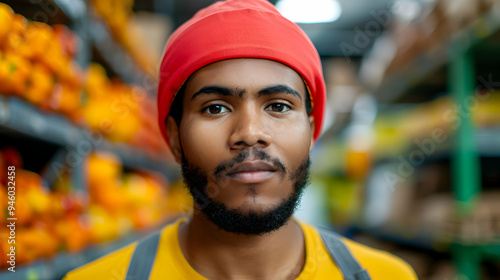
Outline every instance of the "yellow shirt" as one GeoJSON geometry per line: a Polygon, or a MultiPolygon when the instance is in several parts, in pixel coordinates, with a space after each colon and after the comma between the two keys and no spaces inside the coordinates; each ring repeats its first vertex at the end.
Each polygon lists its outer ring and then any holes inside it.
{"type": "MultiPolygon", "coordinates": [[[[186,219],[182,218],[162,229],[157,255],[150,279],[155,280],[160,279],[191,280],[208,280],[193,269],[185,258],[180,248],[178,236],[178,226],[186,219]]],[[[373,280],[412,280],[417,279],[415,272],[406,262],[386,252],[374,249],[348,239],[343,238],[344,242],[361,265],[367,269],[373,280]]],[[[303,222],[299,222],[305,236],[306,254],[306,262],[304,268],[296,280],[322,280],[343,279],[340,271],[330,257],[322,242],[319,234],[315,228],[303,222]]],[[[113,280],[124,280],[131,256],[135,247],[136,242],[127,246],[68,273],[63,280],[96,280],[100,279],[113,280]]]]}

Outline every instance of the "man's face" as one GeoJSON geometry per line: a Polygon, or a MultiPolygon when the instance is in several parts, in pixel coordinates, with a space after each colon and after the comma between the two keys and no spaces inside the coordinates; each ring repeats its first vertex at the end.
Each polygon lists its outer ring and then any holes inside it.
{"type": "Polygon", "coordinates": [[[178,161],[182,163],[184,179],[202,212],[213,222],[224,230],[247,234],[260,234],[280,228],[290,217],[308,180],[309,162],[309,153],[312,146],[314,119],[307,115],[305,103],[306,91],[302,78],[292,69],[280,63],[262,59],[232,59],[214,63],[202,68],[193,74],[186,83],[185,88],[182,119],[178,128],[171,119],[168,124],[171,146],[178,161]]]}

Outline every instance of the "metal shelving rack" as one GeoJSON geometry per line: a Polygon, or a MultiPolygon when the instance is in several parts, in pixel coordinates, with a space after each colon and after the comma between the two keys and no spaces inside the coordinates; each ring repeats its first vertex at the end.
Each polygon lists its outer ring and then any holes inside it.
{"type": "MultiPolygon", "coordinates": [[[[410,62],[407,67],[385,79],[378,88],[374,90],[374,94],[381,103],[392,103],[408,94],[409,89],[421,83],[431,74],[443,67],[447,67],[447,86],[455,104],[467,107],[467,100],[474,93],[476,86],[475,62],[479,47],[500,31],[500,5],[495,5],[493,9],[475,21],[459,33],[446,38],[443,43],[431,53],[422,53],[410,62]]],[[[471,120],[469,110],[463,114],[459,114],[461,124],[455,132],[453,145],[446,153],[451,156],[452,186],[453,193],[456,203],[456,217],[463,218],[470,214],[477,202],[477,198],[481,191],[481,181],[480,156],[485,153],[495,156],[499,156],[500,144],[500,135],[497,129],[481,129],[479,138],[477,130],[471,120]],[[478,147],[478,143],[490,145],[488,149],[478,147]]],[[[486,260],[500,260],[500,242],[472,243],[465,242],[457,238],[451,241],[449,251],[461,279],[475,280],[479,279],[481,261],[486,260]]],[[[400,243],[407,243],[418,244],[402,236],[396,236],[382,232],[381,237],[400,243]]],[[[420,247],[429,248],[429,239],[426,239],[425,246],[420,247]]],[[[437,241],[430,238],[431,243],[437,241]]]]}
{"type": "MultiPolygon", "coordinates": [[[[451,165],[453,175],[452,180],[454,193],[456,201],[456,211],[459,217],[464,217],[471,212],[476,202],[477,197],[481,190],[480,166],[478,149],[475,140],[476,129],[470,118],[470,110],[465,110],[463,114],[459,114],[461,124],[456,132],[451,165]]],[[[473,48],[482,41],[476,40],[477,36],[468,36],[450,46],[452,54],[449,63],[448,81],[450,90],[456,104],[467,107],[467,101],[476,88],[476,75],[474,69],[474,58],[473,48]]],[[[500,259],[500,242],[496,244],[465,244],[459,241],[452,244],[451,252],[458,272],[469,279],[478,279],[480,271],[480,263],[483,258],[491,258],[500,259]]],[[[497,12],[482,19],[482,24],[491,27],[491,32],[500,29],[500,18],[497,12]]]]}
{"type": "MultiPolygon", "coordinates": [[[[90,130],[77,126],[64,116],[58,114],[43,111],[19,98],[0,96],[0,135],[13,135],[30,138],[34,141],[42,141],[64,148],[75,148],[81,141],[92,142],[92,150],[102,150],[112,152],[120,158],[124,166],[128,168],[155,171],[164,175],[170,183],[179,179],[180,175],[176,164],[158,156],[153,156],[126,144],[114,143],[103,139],[96,144],[89,140],[90,130]]],[[[131,83],[142,83],[147,75],[117,42],[113,40],[111,34],[103,21],[95,18],[84,0],[44,0],[40,3],[59,9],[69,21],[68,25],[79,36],[79,52],[76,60],[83,69],[91,62],[91,50],[93,46],[100,52],[105,61],[124,82],[131,83]]],[[[91,244],[82,251],[73,253],[67,252],[61,252],[51,258],[38,260],[32,263],[16,266],[16,274],[9,271],[0,271],[0,279],[13,280],[61,279],[66,272],[142,238],[162,227],[133,233],[115,240],[100,244],[91,244]]],[[[81,163],[80,167],[73,170],[73,181],[77,190],[85,192],[86,188],[85,172],[81,163]]],[[[28,0],[6,4],[29,5],[33,9],[39,2],[28,0]]],[[[61,160],[62,153],[56,154],[52,160],[61,160]]],[[[45,174],[49,180],[55,174],[45,174]]],[[[173,217],[167,218],[169,223],[173,217]]]]}
{"type": "Polygon", "coordinates": [[[66,14],[73,24],[73,29],[80,39],[80,48],[76,59],[78,63],[81,67],[87,66],[90,61],[90,45],[88,33],[88,23],[87,25],[88,12],[86,4],[83,0],[53,0],[56,5],[66,14]]]}
{"type": "Polygon", "coordinates": [[[99,244],[92,244],[88,246],[83,250],[78,252],[62,252],[50,258],[37,260],[30,264],[17,266],[15,273],[8,271],[0,271],[0,279],[5,280],[45,280],[62,279],[67,272],[73,269],[95,260],[107,254],[117,250],[144,238],[159,230],[168,224],[175,220],[170,216],[162,225],[150,230],[137,232],[128,235],[114,240],[99,244]]]}
{"type": "Polygon", "coordinates": [[[21,133],[28,136],[64,147],[75,148],[82,140],[92,144],[94,150],[102,150],[111,152],[117,155],[126,167],[137,169],[145,169],[155,171],[163,174],[171,182],[179,178],[174,164],[159,157],[154,158],[137,149],[126,144],[113,143],[103,139],[96,143],[89,139],[91,132],[87,129],[76,126],[63,116],[53,113],[42,112],[36,107],[20,99],[12,97],[8,98],[0,96],[0,128],[14,132],[21,133]]]}
{"type": "MultiPolygon", "coordinates": [[[[128,83],[143,84],[150,81],[151,79],[126,52],[124,48],[114,40],[107,26],[99,19],[93,17],[89,24],[90,36],[91,40],[101,54],[103,58],[113,71],[119,75],[122,80],[128,83]]],[[[151,92],[150,92],[152,94],[156,94],[151,92]]]]}
{"type": "Polygon", "coordinates": [[[459,54],[452,49],[460,46],[469,49],[474,46],[480,44],[490,37],[496,31],[500,29],[500,7],[496,4],[492,10],[456,34],[451,34],[450,37],[444,39],[443,43],[438,46],[433,47],[432,52],[425,52],[418,55],[404,68],[392,74],[383,80],[381,84],[373,92],[377,100],[383,103],[390,103],[395,101],[402,97],[410,88],[420,83],[440,68],[446,66],[450,62],[453,57],[459,54]]]}

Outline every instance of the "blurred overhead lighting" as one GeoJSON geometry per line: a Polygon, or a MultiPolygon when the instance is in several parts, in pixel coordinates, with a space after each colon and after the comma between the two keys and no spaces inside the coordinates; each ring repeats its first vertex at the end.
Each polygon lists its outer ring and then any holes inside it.
{"type": "Polygon", "coordinates": [[[309,1],[301,0],[279,0],[275,5],[282,15],[291,21],[298,23],[320,23],[336,21],[340,16],[342,11],[340,4],[335,0],[307,0],[309,1]]]}
{"type": "MultiPolygon", "coordinates": [[[[391,8],[391,12],[394,14],[407,21],[412,21],[418,18],[422,11],[422,3],[421,1],[413,0],[395,0],[391,8]]],[[[432,1],[428,1],[426,2],[430,2],[432,1]]]]}

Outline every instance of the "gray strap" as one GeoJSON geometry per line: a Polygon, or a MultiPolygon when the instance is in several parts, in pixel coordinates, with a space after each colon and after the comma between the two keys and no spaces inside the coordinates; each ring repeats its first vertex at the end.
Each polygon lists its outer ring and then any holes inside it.
{"type": "Polygon", "coordinates": [[[132,255],[128,268],[125,280],[145,280],[149,279],[156,257],[161,231],[160,231],[138,242],[132,255]]]}
{"type": "Polygon", "coordinates": [[[366,270],[362,268],[360,264],[356,260],[347,247],[337,234],[324,229],[318,228],[321,238],[328,252],[335,263],[339,268],[345,280],[371,280],[371,278],[366,270]]]}

